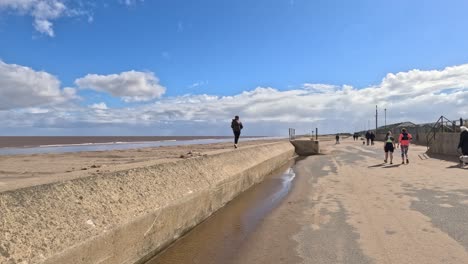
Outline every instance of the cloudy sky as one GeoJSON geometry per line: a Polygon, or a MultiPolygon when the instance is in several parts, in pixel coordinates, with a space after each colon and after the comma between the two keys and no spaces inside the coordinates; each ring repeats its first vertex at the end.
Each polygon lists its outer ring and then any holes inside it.
{"type": "Polygon", "coordinates": [[[316,127],[328,133],[362,130],[374,125],[375,105],[379,110],[379,124],[384,124],[384,108],[388,124],[401,121],[432,122],[442,115],[451,119],[468,118],[468,15],[468,0],[438,1],[379,1],[241,0],[237,1],[217,0],[186,1],[114,0],[96,1],[78,0],[0,0],[0,135],[230,135],[230,118],[239,114],[245,126],[244,135],[287,135],[287,127],[293,127],[303,134],[316,127]]]}

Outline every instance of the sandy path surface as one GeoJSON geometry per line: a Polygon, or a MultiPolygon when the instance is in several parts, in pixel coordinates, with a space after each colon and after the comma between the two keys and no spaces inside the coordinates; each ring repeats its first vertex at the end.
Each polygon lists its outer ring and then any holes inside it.
{"type": "MultiPolygon", "coordinates": [[[[383,163],[383,143],[379,142],[373,146],[363,146],[361,142],[346,138],[341,144],[336,145],[329,141],[320,143],[325,155],[313,156],[298,160],[294,167],[296,179],[290,192],[277,207],[262,219],[255,229],[232,246],[236,251],[224,254],[223,243],[212,242],[209,236],[218,237],[218,230],[210,235],[210,228],[206,226],[202,234],[188,235],[186,239],[194,239],[180,244],[197,244],[197,258],[182,258],[190,260],[177,263],[221,263],[215,260],[223,259],[223,263],[307,263],[341,263],[354,264],[377,263],[422,263],[426,264],[445,263],[468,263],[468,169],[461,169],[453,159],[444,160],[431,158],[424,154],[426,147],[410,146],[410,163],[402,166],[398,148],[393,165],[383,163]]],[[[235,226],[239,219],[245,219],[254,208],[235,214],[226,207],[228,217],[224,217],[223,223],[233,218],[231,225],[235,226]]],[[[187,255],[187,251],[177,249],[177,244],[171,249],[172,259],[177,259],[177,252],[187,255]]],[[[244,207],[257,201],[243,201],[244,207]]],[[[243,233],[243,223],[239,228],[239,234],[243,233]]],[[[224,208],[217,213],[222,218],[224,208]]],[[[260,184],[259,193],[265,192],[260,184]]],[[[156,261],[151,263],[167,263],[156,261]]]]}
{"type": "MultiPolygon", "coordinates": [[[[68,180],[76,178],[126,169],[145,166],[165,162],[175,161],[195,157],[202,155],[210,155],[225,151],[233,151],[233,147],[232,143],[217,143],[213,144],[205,144],[185,146],[174,146],[147,148],[124,150],[81,152],[75,153],[51,154],[16,155],[12,156],[0,156],[0,192],[15,189],[58,181],[68,180]]],[[[243,147],[279,141],[278,139],[270,140],[241,141],[239,147],[243,147]]]]}
{"type": "Polygon", "coordinates": [[[396,149],[395,165],[383,164],[383,143],[379,142],[374,146],[364,146],[360,143],[348,139],[338,145],[324,144],[326,155],[309,157],[297,162],[295,168],[297,180],[291,193],[277,209],[268,217],[252,237],[248,239],[238,254],[240,258],[233,263],[399,263],[468,263],[468,170],[459,168],[455,162],[431,158],[424,154],[426,147],[410,146],[410,164],[401,165],[400,149],[396,149]]]}

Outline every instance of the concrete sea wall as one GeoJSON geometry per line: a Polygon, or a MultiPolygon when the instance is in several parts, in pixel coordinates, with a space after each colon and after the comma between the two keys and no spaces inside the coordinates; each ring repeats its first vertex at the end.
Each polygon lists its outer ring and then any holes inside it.
{"type": "MultiPolygon", "coordinates": [[[[440,132],[435,135],[435,138],[431,142],[430,146],[427,153],[439,154],[443,155],[456,156],[461,155],[457,152],[457,148],[459,141],[460,137],[460,133],[440,133],[440,132]]],[[[427,146],[427,133],[418,133],[413,136],[412,144],[422,145],[427,146]]],[[[378,134],[376,138],[379,140],[383,141],[385,137],[385,134],[378,134]]],[[[395,137],[398,137],[398,133],[395,137]]]]}
{"type": "Polygon", "coordinates": [[[319,141],[306,138],[308,139],[300,139],[292,140],[290,143],[294,145],[296,153],[301,156],[305,156],[319,154],[320,152],[319,141]]]}
{"type": "Polygon", "coordinates": [[[460,133],[438,133],[435,139],[432,143],[428,151],[428,153],[440,154],[453,156],[457,156],[461,155],[457,152],[457,149],[460,137],[460,133]]]}
{"type": "Polygon", "coordinates": [[[126,263],[142,263],[241,193],[281,166],[294,156],[294,147],[288,142],[279,142],[254,146],[207,156],[105,174],[0,193],[0,263],[126,263]]]}

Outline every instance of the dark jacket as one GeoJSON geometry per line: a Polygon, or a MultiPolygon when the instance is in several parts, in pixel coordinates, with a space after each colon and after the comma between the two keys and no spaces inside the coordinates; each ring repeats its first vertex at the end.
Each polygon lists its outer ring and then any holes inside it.
{"type": "Polygon", "coordinates": [[[240,132],[243,127],[242,122],[238,120],[234,119],[232,119],[231,128],[232,128],[234,132],[240,132]]]}
{"type": "Polygon", "coordinates": [[[371,135],[370,131],[369,133],[368,131],[365,135],[366,140],[367,139],[370,139],[371,135]]]}
{"type": "Polygon", "coordinates": [[[468,131],[463,131],[460,135],[460,140],[458,146],[458,148],[461,148],[462,150],[463,155],[468,155],[468,131]]]}

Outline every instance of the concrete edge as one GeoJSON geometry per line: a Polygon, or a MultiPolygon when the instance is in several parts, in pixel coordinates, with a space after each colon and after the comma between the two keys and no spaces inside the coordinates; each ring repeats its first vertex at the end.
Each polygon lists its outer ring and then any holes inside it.
{"type": "Polygon", "coordinates": [[[159,251],[209,216],[246,189],[263,180],[263,177],[278,168],[294,156],[294,150],[289,142],[278,142],[259,145],[213,155],[118,172],[103,176],[95,176],[0,193],[0,209],[5,209],[7,217],[0,226],[0,231],[10,230],[5,237],[0,237],[0,247],[7,251],[8,258],[0,253],[0,262],[12,260],[24,260],[28,263],[143,263],[159,251]],[[21,249],[16,251],[10,249],[20,241],[32,251],[28,255],[23,254],[21,249]],[[27,215],[31,215],[15,226],[14,222],[27,215]],[[147,189],[141,197],[142,188],[147,189]],[[240,168],[234,164],[244,164],[240,168]]]}

